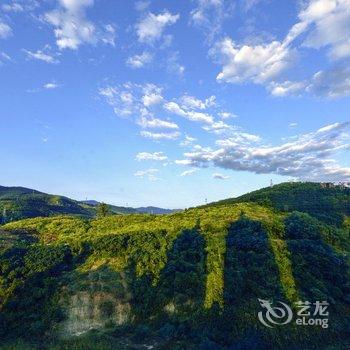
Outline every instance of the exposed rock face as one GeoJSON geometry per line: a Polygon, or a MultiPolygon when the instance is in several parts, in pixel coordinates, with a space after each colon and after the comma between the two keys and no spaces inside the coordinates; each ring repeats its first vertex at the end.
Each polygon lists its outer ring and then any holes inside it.
{"type": "Polygon", "coordinates": [[[129,303],[121,300],[110,294],[102,292],[88,293],[90,292],[79,292],[71,296],[68,298],[67,315],[67,319],[63,322],[62,329],[62,333],[66,336],[70,336],[79,335],[93,329],[97,329],[102,328],[109,324],[121,325],[131,320],[131,307],[129,303]]]}
{"type": "Polygon", "coordinates": [[[127,276],[122,272],[118,272],[113,270],[107,266],[103,266],[95,270],[91,270],[87,273],[79,274],[74,273],[68,278],[66,286],[62,289],[61,300],[62,308],[65,310],[66,318],[60,325],[60,332],[63,337],[67,337],[79,335],[87,332],[92,329],[100,329],[106,327],[106,325],[121,325],[132,321],[133,318],[130,301],[132,297],[128,285],[127,276]]]}

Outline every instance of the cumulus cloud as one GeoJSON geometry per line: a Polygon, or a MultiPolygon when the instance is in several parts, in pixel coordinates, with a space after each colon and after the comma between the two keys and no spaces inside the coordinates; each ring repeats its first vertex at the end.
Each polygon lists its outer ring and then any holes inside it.
{"type": "Polygon", "coordinates": [[[61,49],[76,49],[83,44],[95,44],[100,41],[109,44],[114,45],[114,41],[116,35],[114,26],[108,24],[101,27],[95,27],[97,26],[86,17],[86,10],[94,5],[94,0],[58,0],[59,6],[58,8],[45,14],[44,18],[46,22],[50,24],[55,28],[54,31],[57,46],[61,49]]]}
{"type": "Polygon", "coordinates": [[[176,163],[200,167],[205,167],[212,165],[222,168],[243,171],[247,171],[259,174],[274,174],[294,177],[303,180],[334,181],[350,181],[350,168],[339,166],[331,156],[342,150],[350,148],[348,141],[350,136],[348,130],[350,126],[350,122],[346,123],[335,123],[324,127],[314,132],[301,135],[289,142],[284,143],[278,146],[273,146],[261,144],[255,144],[260,140],[247,134],[237,135],[236,139],[226,139],[218,140],[216,143],[219,148],[204,147],[199,145],[194,146],[192,150],[184,153],[184,158],[176,163]]]}
{"type": "Polygon", "coordinates": [[[149,106],[160,104],[163,100],[163,96],[161,95],[161,91],[160,89],[156,89],[152,88],[154,89],[149,89],[149,91],[145,91],[145,93],[143,97],[142,96],[142,101],[145,107],[151,107],[149,106]]]}
{"type": "Polygon", "coordinates": [[[153,13],[148,13],[141,21],[136,24],[136,31],[139,41],[143,43],[147,43],[151,44],[157,41],[161,38],[166,27],[172,25],[176,23],[180,17],[178,14],[172,14],[168,11],[164,11],[164,12],[157,15],[153,13]]]}
{"type": "Polygon", "coordinates": [[[153,57],[149,52],[146,51],[141,54],[132,56],[127,59],[126,63],[129,67],[136,68],[141,68],[143,67],[152,61],[153,57]]]}
{"type": "Polygon", "coordinates": [[[287,41],[284,42],[274,41],[270,43],[253,46],[245,45],[239,45],[229,38],[226,38],[218,43],[213,51],[219,57],[219,61],[223,64],[222,71],[218,74],[217,79],[219,82],[238,83],[249,81],[256,83],[262,83],[272,80],[277,77],[293,63],[295,59],[295,51],[289,48],[287,41]]]}
{"type": "Polygon", "coordinates": [[[136,155],[136,160],[139,161],[164,161],[168,160],[168,157],[162,152],[156,152],[152,153],[146,152],[141,152],[136,155]]]}
{"type": "Polygon", "coordinates": [[[299,17],[302,21],[313,25],[305,41],[306,46],[317,49],[324,47],[329,48],[329,54],[331,58],[336,60],[346,57],[350,57],[350,0],[314,0],[309,3],[307,7],[300,12],[299,17]]]}
{"type": "Polygon", "coordinates": [[[293,66],[300,50],[307,48],[319,49],[326,48],[330,60],[336,62],[350,57],[350,0],[311,0],[306,2],[298,15],[298,22],[292,26],[283,40],[276,40],[255,45],[238,43],[228,37],[216,43],[211,52],[223,68],[217,76],[219,82],[239,84],[248,82],[265,85],[272,95],[280,97],[291,95],[296,95],[307,92],[318,96],[337,97],[349,95],[349,78],[348,69],[341,63],[330,68],[320,71],[307,80],[298,81],[281,80],[282,76],[293,66]]]}

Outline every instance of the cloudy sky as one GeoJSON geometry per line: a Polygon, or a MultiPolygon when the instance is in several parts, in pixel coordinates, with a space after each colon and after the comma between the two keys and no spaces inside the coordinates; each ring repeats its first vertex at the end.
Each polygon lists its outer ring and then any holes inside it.
{"type": "Polygon", "coordinates": [[[350,131],[350,0],[256,0],[128,1],[92,0],[5,0],[0,2],[0,136],[1,158],[0,184],[25,186],[52,193],[62,194],[78,199],[88,198],[128,206],[155,205],[171,208],[186,207],[241,194],[274,183],[293,180],[330,181],[350,181],[349,139],[350,131]]]}

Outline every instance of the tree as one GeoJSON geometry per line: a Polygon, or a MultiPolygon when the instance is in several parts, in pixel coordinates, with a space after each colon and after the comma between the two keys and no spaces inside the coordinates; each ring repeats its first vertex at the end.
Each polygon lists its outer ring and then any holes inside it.
{"type": "Polygon", "coordinates": [[[102,217],[106,217],[109,213],[109,208],[107,204],[103,202],[99,204],[97,210],[97,216],[101,218],[102,217]]]}

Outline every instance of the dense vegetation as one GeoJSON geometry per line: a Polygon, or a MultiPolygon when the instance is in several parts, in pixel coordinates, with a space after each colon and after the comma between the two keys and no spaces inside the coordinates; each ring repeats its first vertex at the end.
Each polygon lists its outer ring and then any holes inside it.
{"type": "Polygon", "coordinates": [[[245,202],[252,202],[287,212],[296,211],[305,212],[328,224],[341,226],[344,219],[344,215],[350,216],[350,187],[336,186],[324,187],[318,183],[305,182],[307,183],[284,183],[246,194],[237,198],[223,200],[209,205],[217,205],[238,203],[245,202]]]}
{"type": "Polygon", "coordinates": [[[349,254],[350,250],[349,220],[346,216],[342,224],[333,225],[307,213],[298,211],[287,212],[254,203],[222,204],[191,209],[169,215],[108,215],[93,219],[68,216],[28,219],[7,224],[0,228],[0,338],[3,349],[47,348],[52,349],[140,349],[151,346],[155,349],[313,349],[328,348],[345,349],[350,346],[349,326],[350,316],[349,254]],[[261,309],[258,299],[281,301],[290,305],[299,300],[319,301],[327,300],[329,304],[329,328],[325,329],[315,326],[297,326],[293,323],[269,329],[258,322],[257,314],[261,309]]]}

